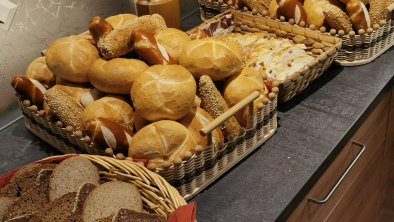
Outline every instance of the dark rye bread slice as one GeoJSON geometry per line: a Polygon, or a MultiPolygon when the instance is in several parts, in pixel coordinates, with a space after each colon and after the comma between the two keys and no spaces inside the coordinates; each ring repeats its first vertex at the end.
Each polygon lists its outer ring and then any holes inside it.
{"type": "Polygon", "coordinates": [[[6,210],[4,217],[4,221],[24,221],[32,216],[36,212],[39,210],[49,202],[49,179],[50,175],[45,176],[47,177],[42,177],[40,182],[41,183],[37,185],[36,181],[31,182],[36,185],[35,186],[22,194],[15,202],[15,203],[6,210]]]}
{"type": "Polygon", "coordinates": [[[141,212],[143,208],[141,196],[138,190],[135,186],[125,182],[119,181],[114,181],[112,182],[108,182],[101,185],[94,189],[89,195],[84,204],[82,216],[84,222],[94,222],[99,219],[105,218],[116,214],[120,209],[124,208],[131,209],[136,211],[141,212]]]}
{"type": "Polygon", "coordinates": [[[29,222],[44,222],[63,221],[67,221],[67,218],[70,217],[73,213],[77,213],[81,214],[82,210],[81,208],[86,199],[88,195],[97,185],[86,183],[79,188],[78,192],[74,192],[66,194],[59,198],[49,203],[39,211],[32,216],[29,220],[29,222]]]}
{"type": "Polygon", "coordinates": [[[50,180],[50,185],[49,196],[51,201],[61,197],[66,194],[72,192],[77,192],[78,190],[83,184],[88,183],[98,185],[100,179],[98,170],[96,166],[88,160],[82,157],[73,157],[67,159],[63,161],[55,168],[50,180]]]}
{"type": "Polygon", "coordinates": [[[44,169],[51,169],[55,168],[56,164],[44,163],[45,164],[34,163],[21,168],[18,172],[15,173],[11,180],[9,184],[0,190],[0,196],[14,197],[18,197],[36,185],[35,184],[39,172],[44,169]]]}
{"type": "Polygon", "coordinates": [[[99,220],[97,221],[100,222],[131,222],[129,221],[136,222],[166,222],[165,218],[159,215],[146,213],[142,212],[137,212],[132,210],[126,209],[120,209],[116,215],[99,220]]]}
{"type": "Polygon", "coordinates": [[[17,198],[7,197],[0,197],[0,222],[4,221],[3,220],[4,215],[7,209],[15,203],[16,199],[17,198]]]}

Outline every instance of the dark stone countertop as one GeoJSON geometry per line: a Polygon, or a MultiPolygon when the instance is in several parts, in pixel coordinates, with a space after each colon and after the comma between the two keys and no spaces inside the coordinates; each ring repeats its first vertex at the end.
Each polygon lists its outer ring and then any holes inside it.
{"type": "MultiPolygon", "coordinates": [[[[326,71],[324,75],[311,84],[305,91],[286,104],[279,107],[279,125],[277,133],[261,147],[255,151],[196,197],[192,199],[197,202],[197,218],[199,222],[212,221],[266,221],[283,220],[303,197],[335,155],[351,137],[360,124],[372,109],[383,93],[393,87],[394,64],[391,56],[394,56],[393,48],[375,61],[367,65],[357,67],[345,68],[333,66],[326,71]]],[[[44,157],[59,153],[26,130],[22,119],[0,132],[1,149],[0,158],[0,174],[44,157]]],[[[188,23],[192,27],[198,16],[194,16],[194,20],[188,23]]]]}

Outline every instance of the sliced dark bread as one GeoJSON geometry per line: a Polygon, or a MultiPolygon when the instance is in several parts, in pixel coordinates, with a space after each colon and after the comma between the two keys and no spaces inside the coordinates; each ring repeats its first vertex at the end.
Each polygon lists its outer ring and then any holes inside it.
{"type": "Polygon", "coordinates": [[[9,184],[5,187],[1,189],[0,190],[0,196],[14,197],[18,197],[22,195],[22,194],[30,189],[35,186],[35,183],[39,172],[44,169],[51,169],[55,168],[56,164],[51,164],[47,163],[43,164],[35,163],[36,164],[31,164],[24,167],[19,170],[18,171],[12,178],[9,184]]]}
{"type": "Polygon", "coordinates": [[[99,219],[105,218],[116,214],[120,209],[124,208],[133,210],[141,212],[143,208],[141,196],[137,188],[129,183],[118,181],[108,182],[101,185],[94,189],[89,195],[84,204],[82,216],[84,222],[94,222],[99,219]]]}
{"type": "Polygon", "coordinates": [[[62,222],[83,222],[82,217],[82,213],[83,212],[79,211],[77,212],[76,212],[71,215],[65,220],[62,222]]]}
{"type": "Polygon", "coordinates": [[[0,197],[0,222],[4,221],[3,220],[4,215],[7,209],[15,203],[16,199],[17,198],[7,197],[0,197]]]}
{"type": "Polygon", "coordinates": [[[116,215],[99,220],[97,221],[100,222],[150,222],[166,222],[165,218],[159,215],[141,212],[137,212],[132,210],[126,209],[120,209],[116,215]]]}
{"type": "Polygon", "coordinates": [[[87,159],[80,157],[73,157],[67,159],[63,161],[55,168],[50,180],[50,188],[49,192],[50,200],[52,201],[63,196],[65,194],[78,191],[79,187],[86,183],[89,183],[99,185],[99,173],[97,167],[87,159]]]}
{"type": "MultiPolygon", "coordinates": [[[[28,218],[48,203],[49,203],[49,176],[46,181],[44,180],[41,184],[34,187],[23,193],[15,202],[12,206],[8,207],[4,216],[4,221],[6,221],[18,218],[28,218]]],[[[35,182],[32,183],[35,184],[35,182]]]]}
{"type": "Polygon", "coordinates": [[[54,200],[49,203],[39,211],[32,216],[29,220],[29,222],[46,222],[61,221],[65,221],[69,217],[75,212],[80,211],[80,215],[82,211],[83,202],[84,203],[88,195],[97,185],[86,183],[81,186],[77,192],[73,192],[66,194],[61,197],[54,200]]]}

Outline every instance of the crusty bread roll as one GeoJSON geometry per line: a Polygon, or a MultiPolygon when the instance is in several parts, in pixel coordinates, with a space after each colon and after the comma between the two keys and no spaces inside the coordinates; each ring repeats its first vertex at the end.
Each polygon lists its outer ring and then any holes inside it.
{"type": "Polygon", "coordinates": [[[196,79],[204,75],[208,75],[214,80],[220,80],[239,73],[242,68],[242,58],[241,51],[235,42],[226,42],[212,38],[203,38],[205,39],[193,40],[187,45],[182,52],[179,58],[179,64],[185,67],[193,74],[196,79]]]}
{"type": "Polygon", "coordinates": [[[90,86],[86,84],[78,84],[70,82],[65,82],[63,81],[62,83],[54,85],[55,86],[51,87],[62,91],[73,97],[77,102],[80,102],[81,100],[82,95],[89,92],[92,89],[91,86],[90,86]]]}
{"type": "Polygon", "coordinates": [[[364,4],[361,1],[357,0],[349,0],[347,4],[346,5],[346,11],[354,27],[358,30],[362,29],[367,30],[370,26],[371,28],[371,23],[368,11],[364,4]]]}
{"type": "Polygon", "coordinates": [[[90,120],[94,120],[95,118],[102,117],[112,121],[132,130],[133,126],[134,112],[132,107],[128,103],[117,97],[111,96],[107,96],[95,101],[86,107],[83,113],[82,118],[82,124],[84,124],[90,120]]]}
{"type": "Polygon", "coordinates": [[[45,87],[39,82],[33,79],[28,78],[24,76],[21,76],[17,75],[12,77],[11,84],[14,89],[22,98],[23,99],[27,99],[33,104],[37,106],[39,107],[37,108],[42,108],[44,100],[44,94],[46,91],[45,87]]]}
{"type": "Polygon", "coordinates": [[[325,21],[325,17],[323,13],[323,8],[330,4],[327,0],[305,0],[303,6],[307,16],[307,22],[308,24],[312,24],[316,26],[318,28],[322,26],[324,26],[325,21]]]}
{"type": "Polygon", "coordinates": [[[262,94],[265,94],[267,89],[266,88],[261,74],[260,74],[254,69],[249,67],[245,67],[240,74],[231,78],[226,81],[226,84],[224,89],[223,96],[229,106],[233,106],[249,95],[254,91],[258,91],[262,94]]]}
{"type": "Polygon", "coordinates": [[[181,118],[187,114],[192,109],[196,92],[196,83],[190,72],[180,65],[156,65],[150,67],[137,78],[134,82],[131,91],[131,97],[134,107],[142,114],[144,119],[151,121],[163,120],[164,119],[176,120],[181,118]]]}
{"type": "Polygon", "coordinates": [[[162,162],[166,160],[172,162],[177,158],[183,158],[186,152],[190,152],[192,153],[197,144],[194,138],[187,128],[181,124],[177,122],[169,120],[160,120],[162,121],[155,122],[143,128],[134,135],[131,146],[130,146],[128,155],[134,158],[141,159],[148,159],[150,164],[154,164],[156,167],[160,167],[162,162]]]}
{"type": "Polygon", "coordinates": [[[323,14],[324,14],[326,20],[330,26],[332,28],[336,30],[342,30],[346,33],[348,33],[353,30],[351,21],[350,19],[345,12],[344,12],[338,7],[330,4],[326,6],[325,6],[323,10],[323,14]]]}
{"type": "Polygon", "coordinates": [[[92,103],[97,100],[100,99],[105,96],[105,93],[102,92],[95,88],[91,89],[87,92],[83,93],[80,98],[80,102],[85,108],[92,103]]]}
{"type": "Polygon", "coordinates": [[[286,19],[294,19],[294,20],[296,24],[300,24],[301,22],[305,22],[307,21],[307,17],[304,9],[302,3],[299,2],[299,0],[282,0],[278,1],[278,6],[277,13],[278,11],[280,15],[284,15],[286,19]]]}
{"type": "Polygon", "coordinates": [[[99,54],[97,49],[87,40],[81,37],[77,36],[69,36],[53,41],[49,46],[46,53],[46,61],[49,68],[53,74],[60,77],[65,80],[78,83],[83,83],[88,82],[88,71],[91,65],[99,58],[99,54]]]}
{"type": "Polygon", "coordinates": [[[134,59],[118,58],[113,59],[109,61],[104,60],[100,58],[101,59],[96,60],[90,68],[88,73],[88,77],[92,85],[98,89],[103,92],[110,93],[125,94],[129,94],[134,80],[144,71],[149,67],[142,61],[134,59]]]}
{"type": "Polygon", "coordinates": [[[158,31],[154,36],[159,44],[161,44],[166,50],[170,56],[174,59],[177,64],[179,60],[179,56],[183,48],[190,42],[190,38],[186,33],[174,28],[169,28],[158,31]]]}
{"type": "Polygon", "coordinates": [[[25,76],[32,79],[39,81],[42,84],[47,88],[48,88],[52,87],[55,83],[55,77],[51,71],[49,69],[47,65],[45,57],[40,57],[35,59],[29,64],[29,65],[26,71],[25,76]]]}
{"type": "MultiPolygon", "coordinates": [[[[204,148],[206,148],[208,144],[207,145],[208,141],[206,137],[201,136],[200,131],[202,128],[206,127],[209,123],[213,121],[213,119],[206,111],[199,107],[194,107],[192,111],[179,121],[180,123],[186,127],[191,133],[195,139],[198,145],[200,145],[204,148]]],[[[221,146],[224,142],[224,139],[223,134],[220,128],[216,128],[216,129],[212,131],[212,145],[217,147],[221,146]]]]}
{"type": "Polygon", "coordinates": [[[125,23],[126,23],[139,17],[133,14],[119,14],[117,15],[116,15],[105,18],[106,21],[111,24],[114,29],[118,28],[119,27],[125,23]]]}

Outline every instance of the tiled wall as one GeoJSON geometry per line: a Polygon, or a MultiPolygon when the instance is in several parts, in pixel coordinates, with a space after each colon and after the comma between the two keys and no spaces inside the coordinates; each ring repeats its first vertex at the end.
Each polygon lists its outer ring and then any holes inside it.
{"type": "MultiPolygon", "coordinates": [[[[9,0],[13,3],[18,5],[18,9],[9,31],[0,30],[0,128],[10,121],[20,116],[13,90],[10,85],[10,79],[13,74],[19,73],[23,74],[27,66],[32,60],[40,55],[41,50],[46,48],[48,43],[62,36],[80,33],[86,30],[89,19],[97,15],[104,17],[115,14],[127,12],[134,12],[134,7],[130,0],[9,0]]],[[[180,0],[182,11],[182,17],[196,10],[198,5],[197,0],[180,0]]]]}

